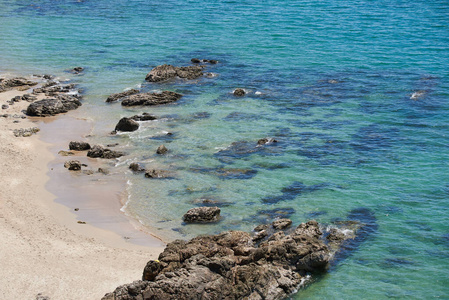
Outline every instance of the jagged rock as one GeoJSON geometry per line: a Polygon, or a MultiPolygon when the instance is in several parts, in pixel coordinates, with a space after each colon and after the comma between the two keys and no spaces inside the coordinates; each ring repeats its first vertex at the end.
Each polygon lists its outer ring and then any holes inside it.
{"type": "Polygon", "coordinates": [[[145,170],[144,166],[143,168],[139,163],[132,163],[129,165],[129,169],[130,169],[135,172],[144,172],[145,170]]]}
{"type": "Polygon", "coordinates": [[[102,158],[109,159],[116,158],[120,157],[124,155],[124,153],[118,151],[114,151],[103,147],[99,145],[95,145],[88,151],[87,156],[93,158],[102,158]]]}
{"type": "Polygon", "coordinates": [[[139,93],[140,91],[136,89],[132,89],[122,92],[110,95],[106,100],[105,102],[109,103],[117,101],[125,97],[139,93]]]}
{"type": "Polygon", "coordinates": [[[69,110],[73,110],[82,105],[78,98],[72,96],[64,95],[59,95],[53,99],[44,99],[30,104],[26,110],[26,114],[30,116],[52,116],[57,114],[64,113],[68,112],[69,110]]]}
{"type": "Polygon", "coordinates": [[[197,207],[189,210],[187,212],[183,217],[183,221],[187,223],[205,223],[214,222],[218,220],[219,219],[221,210],[217,207],[197,207]]]}
{"type": "Polygon", "coordinates": [[[283,229],[287,228],[291,226],[292,222],[290,219],[284,218],[282,219],[276,220],[273,222],[272,223],[272,227],[277,230],[283,229]]]}
{"type": "Polygon", "coordinates": [[[69,144],[69,148],[70,150],[79,151],[83,151],[91,149],[91,148],[90,144],[86,142],[76,141],[71,141],[69,144]]]}
{"type": "Polygon", "coordinates": [[[28,137],[40,131],[41,130],[37,127],[34,127],[25,129],[23,128],[19,129],[15,129],[13,132],[15,137],[28,137]]]}
{"type": "Polygon", "coordinates": [[[64,166],[66,168],[68,168],[68,170],[78,171],[81,170],[81,165],[80,161],[76,160],[65,161],[64,166]]]}
{"type": "Polygon", "coordinates": [[[174,67],[174,66],[165,64],[156,67],[149,72],[144,80],[151,82],[159,82],[164,81],[178,77],[188,79],[194,79],[202,76],[203,74],[202,69],[204,69],[200,66],[174,67]]]}
{"type": "Polygon", "coordinates": [[[141,93],[128,96],[123,98],[121,104],[123,106],[129,106],[146,105],[144,106],[157,105],[166,104],[174,102],[180,99],[182,95],[174,92],[168,91],[164,91],[161,93],[141,93]]]}
{"type": "Polygon", "coordinates": [[[236,96],[243,96],[247,93],[243,90],[244,89],[238,88],[234,90],[233,94],[236,96]]]}
{"type": "Polygon", "coordinates": [[[161,145],[157,148],[156,153],[162,155],[167,153],[168,151],[168,149],[164,146],[166,145],[161,145]]]}
{"type": "Polygon", "coordinates": [[[145,170],[145,177],[155,179],[166,179],[173,178],[174,176],[174,175],[171,171],[163,170],[152,169],[150,170],[145,170]]]}
{"type": "Polygon", "coordinates": [[[119,131],[130,132],[138,130],[139,126],[139,123],[138,123],[134,120],[130,118],[125,117],[121,119],[120,119],[118,123],[115,128],[115,131],[119,131]]]}

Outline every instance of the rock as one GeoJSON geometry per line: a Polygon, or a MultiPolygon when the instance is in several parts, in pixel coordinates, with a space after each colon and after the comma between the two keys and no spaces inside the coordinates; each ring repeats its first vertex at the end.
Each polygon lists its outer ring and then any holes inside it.
{"type": "Polygon", "coordinates": [[[143,272],[142,280],[149,281],[153,281],[163,268],[162,264],[158,261],[150,260],[146,265],[143,272]]]}
{"type": "Polygon", "coordinates": [[[271,138],[263,138],[257,141],[259,142],[256,144],[261,145],[269,144],[274,143],[275,143],[279,142],[275,139],[271,138]]]}
{"type": "Polygon", "coordinates": [[[289,219],[285,218],[277,220],[276,219],[273,223],[272,221],[272,227],[277,230],[288,228],[292,223],[293,222],[289,219]]]}
{"type": "Polygon", "coordinates": [[[119,121],[115,128],[115,131],[120,131],[129,132],[136,131],[139,127],[139,123],[138,123],[134,120],[130,118],[124,117],[119,121]]]}
{"type": "Polygon", "coordinates": [[[157,148],[156,153],[162,155],[167,153],[168,151],[168,149],[163,145],[161,145],[157,148]]]}
{"type": "Polygon", "coordinates": [[[107,169],[103,168],[98,168],[97,172],[98,171],[100,173],[105,174],[103,175],[107,175],[111,172],[107,169]]]}
{"type": "Polygon", "coordinates": [[[144,172],[145,170],[144,166],[143,168],[139,163],[132,163],[129,165],[129,169],[130,169],[134,172],[144,172]]]}
{"type": "Polygon", "coordinates": [[[76,160],[65,161],[64,166],[66,168],[68,168],[68,170],[78,171],[81,170],[81,165],[80,161],[76,160]]]}
{"type": "Polygon", "coordinates": [[[42,294],[43,293],[38,293],[36,296],[35,300],[50,300],[50,297],[47,296],[42,294]]]}
{"type": "Polygon", "coordinates": [[[192,57],[191,62],[196,64],[201,63],[201,60],[197,58],[193,58],[192,57]]]}
{"type": "Polygon", "coordinates": [[[58,152],[59,155],[64,156],[71,156],[75,154],[74,152],[66,151],[62,150],[58,152]]]}
{"type": "Polygon", "coordinates": [[[84,68],[82,67],[76,67],[72,69],[72,73],[77,74],[78,74],[83,71],[84,71],[84,68]]]}
{"type": "Polygon", "coordinates": [[[157,118],[157,117],[148,113],[144,113],[141,115],[135,115],[129,118],[136,121],[147,121],[156,120],[157,118]]]}
{"type": "Polygon", "coordinates": [[[145,176],[146,178],[159,179],[169,179],[174,177],[174,175],[171,171],[163,170],[152,169],[150,170],[145,170],[145,176]]]}
{"type": "Polygon", "coordinates": [[[68,112],[69,110],[73,110],[82,105],[79,99],[73,96],[63,95],[59,95],[55,98],[51,99],[44,99],[30,104],[25,112],[29,116],[39,116],[43,117],[48,116],[52,116],[57,114],[64,113],[68,112]]]}
{"type": "Polygon", "coordinates": [[[151,82],[159,82],[164,81],[178,77],[186,79],[194,79],[202,76],[203,74],[202,69],[204,69],[200,66],[177,67],[170,65],[165,64],[156,67],[149,72],[144,80],[151,82]]]}
{"type": "Polygon", "coordinates": [[[37,84],[37,82],[34,82],[21,77],[15,77],[17,78],[6,79],[0,82],[0,92],[2,92],[8,90],[12,88],[24,86],[25,86],[27,90],[30,86],[38,85],[37,84]]]}
{"type": "Polygon", "coordinates": [[[233,93],[235,96],[240,96],[238,97],[243,96],[247,93],[243,90],[244,89],[238,88],[236,89],[235,89],[233,93]]]}
{"type": "Polygon", "coordinates": [[[140,91],[136,89],[132,89],[122,92],[110,95],[106,100],[105,102],[109,103],[117,101],[125,97],[139,93],[140,91]]]}
{"type": "Polygon", "coordinates": [[[70,150],[79,151],[83,151],[91,149],[91,148],[90,144],[86,142],[76,141],[71,141],[69,144],[69,148],[70,150]]]}
{"type": "Polygon", "coordinates": [[[15,129],[13,132],[15,137],[28,137],[40,131],[41,130],[37,127],[34,127],[25,129],[23,128],[19,129],[15,129]]]}
{"type": "Polygon", "coordinates": [[[221,210],[217,207],[197,207],[189,210],[187,212],[183,217],[183,221],[187,223],[205,223],[214,222],[218,220],[219,219],[221,210]]]}
{"type": "Polygon", "coordinates": [[[2,109],[7,109],[10,107],[8,105],[4,104],[3,106],[2,104],[2,109]]]}
{"type": "Polygon", "coordinates": [[[99,145],[95,145],[88,151],[87,156],[93,158],[102,158],[109,159],[116,158],[120,157],[124,155],[124,153],[118,151],[114,151],[103,147],[99,145]]]}
{"type": "Polygon", "coordinates": [[[174,102],[180,99],[182,95],[174,92],[168,91],[164,91],[161,93],[141,93],[128,96],[123,98],[121,104],[123,106],[133,106],[142,105],[146,106],[166,104],[174,102]]]}

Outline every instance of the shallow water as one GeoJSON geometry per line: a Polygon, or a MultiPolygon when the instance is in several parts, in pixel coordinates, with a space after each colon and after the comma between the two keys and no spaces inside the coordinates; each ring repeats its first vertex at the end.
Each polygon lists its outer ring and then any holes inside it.
{"type": "Polygon", "coordinates": [[[251,230],[257,224],[288,215],[296,224],[312,219],[325,223],[345,218],[351,210],[363,207],[375,213],[377,230],[334,268],[296,295],[296,299],[351,298],[444,298],[449,296],[448,262],[449,252],[449,229],[447,223],[449,188],[448,162],[449,54],[449,7],[446,1],[350,1],[260,2],[214,1],[210,2],[172,1],[57,1],[0,1],[0,71],[16,73],[49,73],[70,78],[84,88],[85,100],[77,113],[95,121],[90,142],[106,144],[119,143],[118,149],[129,154],[117,162],[117,170],[127,174],[129,198],[125,210],[159,235],[174,239],[231,229],[251,230]],[[190,82],[176,81],[160,84],[144,83],[145,74],[158,64],[188,65],[193,57],[219,60],[218,65],[206,65],[206,71],[219,75],[190,82]],[[145,91],[169,89],[185,95],[177,104],[155,107],[122,108],[119,103],[103,103],[109,94],[140,86],[145,91]],[[206,198],[221,206],[223,219],[213,225],[184,225],[180,217],[190,208],[199,205],[206,198]],[[139,130],[129,134],[110,135],[119,118],[147,111],[160,117],[157,121],[142,122],[139,130]],[[130,161],[142,162],[148,167],[168,169],[176,174],[174,179],[152,180],[127,171],[130,161]],[[77,77],[63,71],[80,65],[87,69],[77,77]],[[234,97],[231,92],[238,87],[245,88],[249,93],[243,98],[234,97]],[[279,142],[258,147],[256,141],[267,136],[279,142]],[[170,151],[166,156],[156,155],[155,151],[163,143],[170,151]]]}

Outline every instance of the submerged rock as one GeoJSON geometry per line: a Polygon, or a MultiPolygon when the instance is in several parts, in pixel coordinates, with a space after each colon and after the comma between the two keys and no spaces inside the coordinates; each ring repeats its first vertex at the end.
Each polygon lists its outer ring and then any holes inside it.
{"type": "Polygon", "coordinates": [[[144,113],[141,115],[135,115],[129,118],[137,121],[147,121],[156,120],[157,118],[157,117],[148,113],[144,113]]]}
{"type": "Polygon", "coordinates": [[[87,156],[93,158],[103,158],[107,159],[118,158],[124,155],[124,153],[123,152],[115,151],[105,148],[99,145],[95,145],[88,151],[87,156]]]}
{"type": "Polygon", "coordinates": [[[113,94],[108,97],[105,102],[109,103],[117,101],[125,97],[139,93],[140,91],[136,89],[132,89],[122,92],[113,94]]]}
{"type": "Polygon", "coordinates": [[[155,179],[169,179],[174,178],[174,176],[173,172],[166,170],[150,169],[152,170],[145,170],[145,177],[155,179]]]}
{"type": "Polygon", "coordinates": [[[199,66],[176,67],[171,65],[164,64],[156,67],[149,72],[146,76],[145,80],[151,82],[159,82],[164,81],[178,77],[185,79],[195,79],[204,75],[202,71],[203,67],[199,66]]]}
{"type": "Polygon", "coordinates": [[[129,169],[130,169],[134,172],[144,172],[145,170],[144,166],[143,168],[139,163],[132,163],[129,165],[129,169]]]}
{"type": "Polygon", "coordinates": [[[71,110],[77,109],[82,104],[77,97],[66,95],[59,95],[55,98],[51,99],[44,99],[30,104],[25,112],[29,116],[39,116],[43,117],[47,116],[51,116],[62,113],[65,113],[71,110]]]}
{"type": "Polygon", "coordinates": [[[180,99],[183,95],[170,91],[164,91],[161,93],[141,93],[128,96],[123,98],[121,104],[123,106],[133,106],[142,105],[146,106],[166,104],[174,102],[180,99]]]}
{"type": "Polygon", "coordinates": [[[240,96],[238,97],[243,96],[246,94],[246,93],[244,89],[238,88],[236,89],[235,89],[233,93],[235,96],[240,96]]]}

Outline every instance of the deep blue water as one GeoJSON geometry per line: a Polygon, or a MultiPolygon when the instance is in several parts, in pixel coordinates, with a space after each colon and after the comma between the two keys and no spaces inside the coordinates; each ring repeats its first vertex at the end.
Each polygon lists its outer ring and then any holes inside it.
{"type": "Polygon", "coordinates": [[[134,0],[48,1],[0,1],[0,72],[21,74],[49,73],[72,78],[85,90],[84,106],[74,113],[96,120],[91,141],[107,144],[118,141],[120,149],[128,153],[117,165],[118,172],[127,172],[129,198],[126,211],[158,234],[174,239],[231,229],[250,230],[262,222],[271,222],[275,217],[288,216],[297,224],[312,219],[325,223],[344,218],[354,209],[367,208],[376,218],[376,230],[336,266],[294,297],[298,299],[322,299],[449,298],[449,227],[448,223],[449,193],[448,151],[449,117],[449,3],[445,1],[260,1],[138,1],[134,0]],[[145,74],[159,64],[188,65],[193,57],[219,60],[217,65],[207,65],[206,70],[219,76],[191,82],[179,81],[160,84],[144,83],[145,74]],[[137,86],[147,91],[168,89],[185,94],[180,103],[159,107],[122,108],[119,104],[105,105],[107,95],[137,86]],[[201,203],[202,199],[211,199],[221,205],[223,221],[212,225],[183,225],[180,216],[188,209],[201,203]],[[119,118],[148,111],[162,117],[158,121],[143,123],[138,132],[109,136],[119,118]],[[176,173],[175,179],[153,181],[126,171],[130,161],[144,162],[148,167],[167,168],[176,173]],[[273,136],[279,143],[256,148],[257,139],[273,136]],[[86,67],[82,76],[73,76],[63,71],[76,66],[86,67]],[[171,152],[166,157],[157,156],[154,151],[163,142],[171,152]],[[231,92],[239,86],[250,92],[243,98],[235,98],[231,92]]]}

